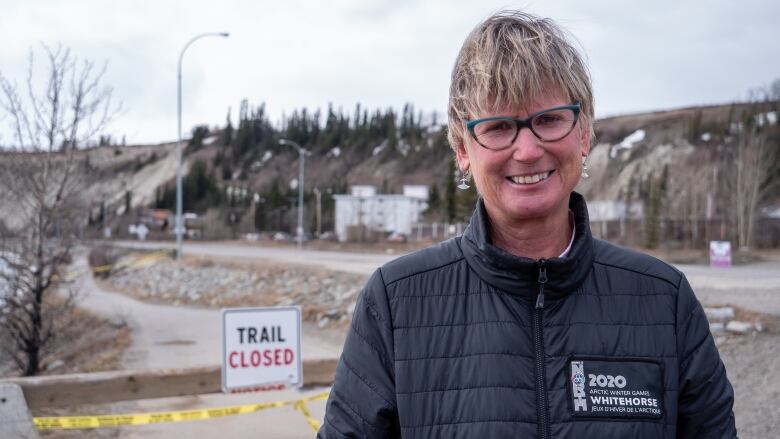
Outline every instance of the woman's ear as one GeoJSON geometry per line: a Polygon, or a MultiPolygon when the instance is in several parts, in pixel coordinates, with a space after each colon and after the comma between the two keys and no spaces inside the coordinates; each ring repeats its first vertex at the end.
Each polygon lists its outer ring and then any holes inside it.
{"type": "Polygon", "coordinates": [[[591,144],[591,140],[590,129],[586,127],[580,128],[580,133],[581,155],[584,157],[588,155],[590,150],[591,144]]]}
{"type": "Polygon", "coordinates": [[[466,148],[465,144],[462,140],[461,143],[457,145],[453,148],[455,151],[457,164],[459,169],[463,172],[467,171],[470,167],[470,163],[467,149],[466,148]]]}

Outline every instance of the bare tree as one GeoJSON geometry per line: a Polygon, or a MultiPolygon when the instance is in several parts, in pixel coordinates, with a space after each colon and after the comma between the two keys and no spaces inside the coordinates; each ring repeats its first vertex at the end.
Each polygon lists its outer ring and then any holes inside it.
{"type": "Polygon", "coordinates": [[[119,109],[111,104],[112,89],[100,85],[106,67],[96,71],[92,62],[78,60],[67,49],[43,47],[47,61],[40,87],[36,85],[33,53],[31,49],[26,85],[21,88],[0,73],[0,112],[10,124],[13,140],[0,157],[0,211],[7,225],[0,232],[0,336],[5,337],[0,346],[24,375],[35,375],[46,366],[47,354],[57,339],[66,336],[74,305],[74,291],[66,285],[67,274],[62,272],[78,240],[79,232],[85,221],[86,204],[82,194],[82,164],[76,159],[77,147],[83,145],[102,130],[119,109]],[[55,294],[59,289],[67,290],[66,294],[55,294]]]}
{"type": "Polygon", "coordinates": [[[737,246],[742,249],[748,249],[753,245],[755,224],[759,211],[760,204],[777,184],[776,171],[778,164],[778,149],[777,99],[767,92],[761,91],[752,93],[753,97],[743,113],[741,123],[736,127],[738,138],[732,161],[724,164],[729,177],[727,182],[733,199],[732,210],[736,228],[737,246]]]}

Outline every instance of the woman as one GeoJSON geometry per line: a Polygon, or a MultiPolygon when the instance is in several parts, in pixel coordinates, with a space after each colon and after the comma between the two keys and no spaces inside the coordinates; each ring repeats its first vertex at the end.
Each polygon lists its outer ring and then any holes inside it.
{"type": "Polygon", "coordinates": [[[553,21],[518,12],[501,12],[483,22],[467,37],[454,67],[449,104],[449,137],[465,181],[472,175],[481,197],[464,236],[395,260],[376,271],[359,297],[319,437],[610,438],[734,437],[733,392],[711,336],[705,315],[683,274],[656,259],[608,244],[591,236],[585,202],[573,189],[581,177],[591,143],[594,114],[592,88],[586,64],[562,31],[553,21]]]}

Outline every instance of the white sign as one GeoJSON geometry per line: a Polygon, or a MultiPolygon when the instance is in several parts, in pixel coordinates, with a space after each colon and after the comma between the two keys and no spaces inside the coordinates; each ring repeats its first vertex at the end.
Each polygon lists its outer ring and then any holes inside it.
{"type": "Polygon", "coordinates": [[[149,231],[148,227],[147,227],[143,223],[137,226],[131,223],[128,228],[128,233],[132,235],[137,235],[138,239],[144,241],[149,231]]]}
{"type": "Polygon", "coordinates": [[[710,267],[730,267],[732,262],[731,243],[727,241],[710,241],[710,267]]]}
{"type": "Polygon", "coordinates": [[[267,307],[263,308],[238,308],[222,310],[223,343],[222,388],[224,393],[255,388],[260,389],[270,385],[283,384],[300,387],[303,383],[301,353],[301,312],[299,307],[267,307]]]}

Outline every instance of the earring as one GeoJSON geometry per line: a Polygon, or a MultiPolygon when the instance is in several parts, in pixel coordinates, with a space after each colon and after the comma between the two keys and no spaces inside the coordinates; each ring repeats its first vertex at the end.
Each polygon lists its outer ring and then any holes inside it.
{"type": "Polygon", "coordinates": [[[586,178],[585,179],[589,178],[587,162],[587,155],[583,155],[585,156],[582,156],[582,178],[586,178]]]}
{"type": "Polygon", "coordinates": [[[470,171],[466,170],[468,171],[463,172],[462,170],[462,175],[460,184],[456,187],[461,190],[466,190],[470,188],[470,184],[469,186],[468,181],[470,178],[470,171]]]}

